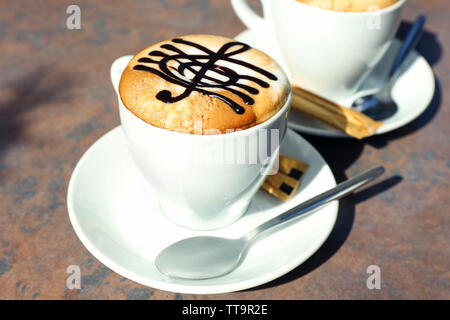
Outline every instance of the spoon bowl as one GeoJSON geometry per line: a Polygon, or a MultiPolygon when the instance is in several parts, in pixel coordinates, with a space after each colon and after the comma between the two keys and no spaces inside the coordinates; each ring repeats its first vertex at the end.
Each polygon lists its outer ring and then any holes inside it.
{"type": "Polygon", "coordinates": [[[165,249],[156,257],[155,264],[159,271],[171,277],[189,279],[206,279],[221,276],[226,274],[233,270],[239,263],[247,243],[242,239],[231,239],[207,236],[199,236],[186,239],[176,242],[165,249]]]}
{"type": "Polygon", "coordinates": [[[365,114],[374,120],[379,121],[386,119],[393,116],[398,111],[398,107],[391,95],[392,84],[397,72],[400,68],[408,55],[416,46],[421,37],[426,19],[426,15],[421,15],[410,29],[398,53],[388,77],[388,79],[383,86],[377,93],[361,97],[354,101],[351,107],[356,110],[365,114]]]}
{"type": "Polygon", "coordinates": [[[389,91],[385,90],[386,91],[380,91],[380,94],[376,95],[369,95],[359,98],[352,104],[352,108],[358,111],[363,113],[368,116],[374,120],[379,121],[392,117],[398,110],[398,106],[393,100],[391,96],[389,91]]]}

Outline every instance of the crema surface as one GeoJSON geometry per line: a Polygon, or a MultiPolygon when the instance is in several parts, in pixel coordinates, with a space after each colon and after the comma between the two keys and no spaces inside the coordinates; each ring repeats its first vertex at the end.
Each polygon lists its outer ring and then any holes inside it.
{"type": "Polygon", "coordinates": [[[209,35],[189,35],[170,39],[155,44],[142,50],[130,61],[122,75],[119,87],[120,96],[124,105],[134,114],[149,124],[161,128],[189,133],[213,134],[226,133],[232,130],[249,128],[265,121],[278,112],[286,103],[290,90],[290,86],[286,76],[277,62],[264,53],[232,39],[209,35]]]}

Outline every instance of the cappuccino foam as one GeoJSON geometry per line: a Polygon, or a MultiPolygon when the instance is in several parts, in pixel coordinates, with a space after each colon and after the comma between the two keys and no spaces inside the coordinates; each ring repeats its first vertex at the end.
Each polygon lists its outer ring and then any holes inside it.
{"type": "Polygon", "coordinates": [[[353,12],[375,11],[376,10],[385,8],[395,4],[399,0],[297,0],[297,1],[313,6],[324,9],[336,11],[353,12]]]}
{"type": "Polygon", "coordinates": [[[145,122],[160,128],[188,133],[217,134],[248,128],[266,121],[278,112],[286,103],[290,90],[289,81],[277,62],[264,53],[232,39],[209,35],[188,35],[160,42],[146,48],[137,54],[128,64],[122,75],[119,87],[120,96],[125,107],[145,122]]]}

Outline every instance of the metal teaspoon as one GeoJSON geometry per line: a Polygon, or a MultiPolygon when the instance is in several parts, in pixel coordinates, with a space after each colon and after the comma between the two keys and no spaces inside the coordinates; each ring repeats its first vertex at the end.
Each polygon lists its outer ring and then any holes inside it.
{"type": "Polygon", "coordinates": [[[217,277],[224,275],[234,270],[238,265],[242,258],[245,251],[258,235],[271,228],[301,215],[304,215],[332,201],[344,197],[358,188],[380,176],[385,171],[384,167],[376,167],[344,182],[329,190],[312,198],[285,212],[263,223],[243,236],[237,239],[233,239],[207,236],[200,236],[184,239],[173,244],[164,249],[155,259],[155,265],[160,272],[170,277],[189,279],[205,279],[217,277]]]}

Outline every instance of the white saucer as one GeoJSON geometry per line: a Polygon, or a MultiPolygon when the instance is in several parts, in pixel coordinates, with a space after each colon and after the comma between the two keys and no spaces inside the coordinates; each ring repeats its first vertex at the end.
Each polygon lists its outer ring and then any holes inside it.
{"type": "Polygon", "coordinates": [[[138,172],[128,152],[121,127],[117,127],[98,140],[81,158],[72,175],[68,190],[68,209],[70,220],[78,237],[90,252],[109,268],[125,277],[142,284],[162,290],[184,293],[222,293],[246,289],[266,283],[290,271],[306,260],[322,245],[329,235],[335,223],[338,209],[338,202],[334,201],[311,216],[279,226],[278,232],[269,232],[250,248],[246,257],[236,270],[222,277],[197,281],[191,280],[171,279],[159,273],[154,265],[155,256],[165,247],[183,238],[199,235],[215,235],[233,238],[241,235],[263,222],[336,184],[332,172],[321,156],[311,145],[292,130],[288,130],[286,137],[281,149],[282,153],[303,160],[311,166],[303,178],[301,188],[291,201],[284,203],[261,190],[256,195],[244,217],[230,226],[219,230],[209,231],[196,231],[185,229],[172,223],[160,212],[157,201],[149,190],[147,184],[138,172]]]}
{"type": "MultiPolygon", "coordinates": [[[[405,125],[412,121],[425,111],[429,105],[433,97],[435,89],[435,79],[431,68],[427,61],[417,52],[413,51],[409,56],[405,62],[400,75],[395,82],[392,91],[392,95],[399,108],[396,114],[392,117],[383,121],[384,125],[377,130],[374,134],[380,134],[392,131],[405,125]]],[[[341,101],[336,101],[345,106],[350,106],[355,99],[365,94],[376,92],[381,86],[385,75],[389,72],[389,66],[391,66],[396,53],[401,45],[401,41],[395,39],[391,47],[385,56],[365,82],[360,92],[353,96],[341,101]]],[[[289,126],[293,129],[304,133],[321,136],[332,137],[349,137],[349,136],[317,120],[304,116],[297,112],[290,112],[289,119],[289,126]]],[[[261,36],[250,30],[246,30],[235,37],[236,40],[244,42],[254,47],[266,52],[279,62],[289,76],[288,70],[280,52],[278,50],[275,40],[271,39],[263,39],[261,36]]]]}

